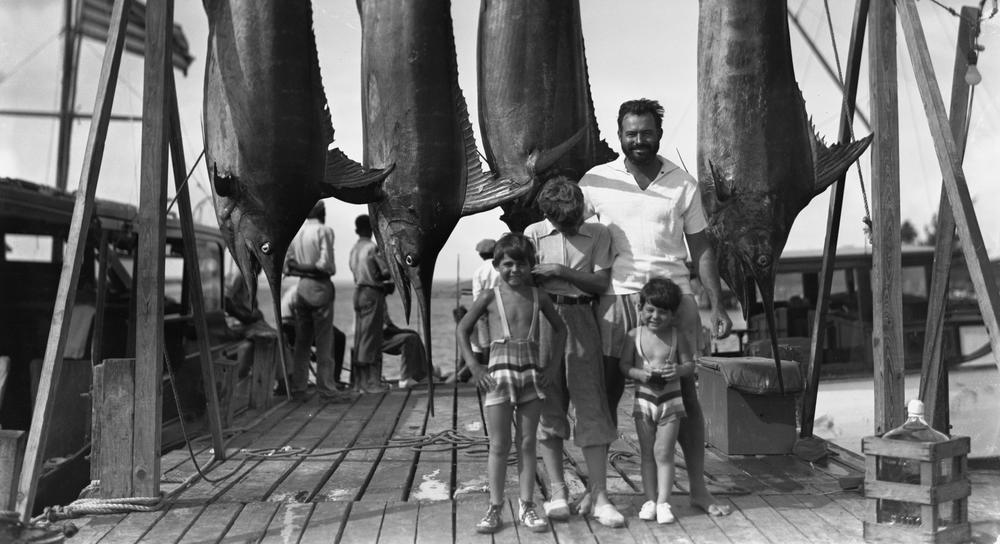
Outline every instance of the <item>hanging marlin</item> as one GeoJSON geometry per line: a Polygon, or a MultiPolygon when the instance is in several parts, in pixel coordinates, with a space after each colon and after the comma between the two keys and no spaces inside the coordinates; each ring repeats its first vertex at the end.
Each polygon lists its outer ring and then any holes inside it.
{"type": "Polygon", "coordinates": [[[258,273],[263,269],[272,292],[276,314],[280,320],[280,284],[286,249],[318,199],[333,196],[352,203],[366,203],[383,196],[378,184],[393,168],[389,162],[382,171],[367,171],[337,149],[327,150],[333,139],[333,129],[321,78],[312,24],[311,0],[283,0],[279,2],[260,0],[205,0],[204,6],[208,16],[209,34],[204,91],[204,129],[205,151],[219,227],[255,301],[258,273]]]}
{"type": "MultiPolygon", "coordinates": [[[[561,173],[577,180],[592,167],[615,159],[618,155],[600,138],[590,91],[578,0],[481,0],[478,41],[478,88],[480,124],[487,162],[493,171],[515,180],[543,182],[550,173],[561,173]]],[[[513,231],[518,231],[543,218],[533,202],[542,183],[535,183],[533,191],[524,197],[502,204],[505,214],[501,217],[513,231]]]]}
{"type": "Polygon", "coordinates": [[[512,181],[483,173],[464,98],[458,84],[456,57],[449,0],[358,0],[362,29],[362,88],[366,165],[380,169],[395,163],[395,170],[384,180],[385,199],[368,205],[377,240],[385,255],[409,320],[412,287],[418,298],[425,346],[430,356],[430,304],[434,268],[438,254],[461,217],[491,209],[505,200],[521,196],[531,189],[530,180],[512,181]]]}
{"type": "MultiPolygon", "coordinates": [[[[868,146],[872,136],[848,144],[828,146],[814,134],[793,70],[785,2],[772,0],[700,0],[698,54],[698,170],[701,193],[709,224],[706,231],[716,251],[720,274],[740,300],[745,318],[755,297],[755,285],[761,292],[776,365],[779,361],[774,316],[774,286],[777,264],[796,216],[816,196],[837,180],[868,146]]],[[[780,369],[777,375],[780,388],[784,390],[780,369]]]]}

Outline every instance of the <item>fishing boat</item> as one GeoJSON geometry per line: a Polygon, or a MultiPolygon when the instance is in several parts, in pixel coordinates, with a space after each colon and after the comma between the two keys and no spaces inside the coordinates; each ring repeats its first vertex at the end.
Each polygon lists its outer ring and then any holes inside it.
{"type": "MultiPolygon", "coordinates": [[[[820,373],[814,434],[852,450],[860,451],[862,437],[872,434],[874,427],[873,361],[872,338],[873,323],[872,256],[870,247],[848,247],[839,249],[835,260],[820,373]]],[[[943,321],[942,358],[948,370],[952,433],[972,437],[972,457],[1000,457],[1000,419],[983,415],[995,414],[1000,402],[1000,377],[989,349],[988,337],[964,260],[958,252],[954,257],[949,279],[948,298],[943,321]]],[[[788,250],[781,256],[775,286],[775,315],[782,356],[803,363],[809,359],[810,338],[819,288],[823,254],[818,250],[788,250]]],[[[903,296],[903,339],[906,398],[917,398],[934,252],[931,246],[904,245],[901,249],[901,284],[903,296]]],[[[770,343],[762,304],[751,304],[745,328],[736,332],[743,338],[736,354],[770,356],[770,343]]],[[[994,270],[1000,269],[1000,262],[994,261],[994,270]]]]}
{"type": "MultiPolygon", "coordinates": [[[[72,311],[62,373],[54,392],[56,409],[51,419],[45,453],[46,467],[40,479],[36,505],[63,504],[72,500],[90,480],[89,461],[92,416],[91,395],[93,367],[106,359],[134,357],[134,291],[137,213],[135,206],[98,199],[72,311]]],[[[29,430],[63,259],[62,248],[68,236],[75,198],[67,192],[21,180],[0,177],[0,237],[4,247],[0,264],[0,351],[6,373],[0,367],[0,428],[29,430]]],[[[195,337],[190,292],[192,281],[201,281],[212,356],[225,361],[228,355],[234,357],[243,340],[228,328],[223,309],[225,261],[223,239],[216,228],[196,224],[195,231],[200,278],[187,277],[181,228],[176,216],[167,220],[164,304],[165,347],[175,380],[172,384],[165,370],[163,383],[163,450],[168,450],[182,443],[181,421],[191,430],[199,430],[205,414],[206,398],[195,337]]]]}

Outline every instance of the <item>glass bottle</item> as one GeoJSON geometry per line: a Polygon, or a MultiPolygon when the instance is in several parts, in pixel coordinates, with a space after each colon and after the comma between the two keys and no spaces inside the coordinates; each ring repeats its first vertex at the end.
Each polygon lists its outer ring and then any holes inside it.
{"type": "MultiPolygon", "coordinates": [[[[917,399],[913,399],[907,404],[908,418],[904,424],[885,433],[881,438],[885,439],[929,443],[948,441],[949,437],[929,426],[924,418],[924,403],[917,399]]],[[[890,457],[884,457],[881,463],[879,479],[892,482],[921,485],[920,462],[915,460],[890,457]]],[[[917,503],[889,500],[882,500],[881,517],[880,521],[904,525],[917,526],[921,524],[921,505],[917,503]]],[[[952,517],[952,503],[946,503],[939,506],[939,527],[950,524],[952,517]]],[[[945,461],[941,468],[939,480],[931,483],[935,485],[950,480],[950,465],[945,461]]]]}

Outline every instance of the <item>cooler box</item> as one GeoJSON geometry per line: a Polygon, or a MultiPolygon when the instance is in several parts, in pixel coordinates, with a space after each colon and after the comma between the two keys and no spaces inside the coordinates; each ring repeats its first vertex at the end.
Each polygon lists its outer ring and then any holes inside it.
{"type": "Polygon", "coordinates": [[[803,388],[798,362],[782,360],[782,371],[785,393],[781,394],[778,387],[776,369],[773,359],[757,357],[702,357],[698,363],[699,381],[699,396],[705,419],[707,442],[728,455],[789,454],[796,439],[796,396],[803,388]]]}

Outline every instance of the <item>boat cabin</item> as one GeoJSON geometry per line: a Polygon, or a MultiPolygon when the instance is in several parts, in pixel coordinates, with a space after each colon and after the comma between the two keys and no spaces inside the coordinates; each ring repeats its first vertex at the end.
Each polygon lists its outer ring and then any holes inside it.
{"type": "MultiPolygon", "coordinates": [[[[838,249],[831,287],[822,373],[829,376],[836,375],[871,374],[873,370],[872,334],[873,300],[871,272],[872,266],[871,248],[850,247],[838,249]]],[[[820,250],[785,251],[779,262],[775,286],[775,318],[779,343],[803,348],[808,358],[810,334],[819,290],[823,255],[820,250]]],[[[901,280],[903,297],[903,336],[905,366],[906,370],[919,370],[924,340],[934,253],[934,247],[907,245],[901,248],[901,280]]],[[[962,328],[984,326],[962,256],[959,252],[953,259],[944,322],[942,353],[944,360],[952,365],[961,361],[963,355],[962,328]]],[[[747,323],[747,336],[750,349],[756,344],[770,342],[762,303],[756,302],[751,306],[747,323]]]]}

